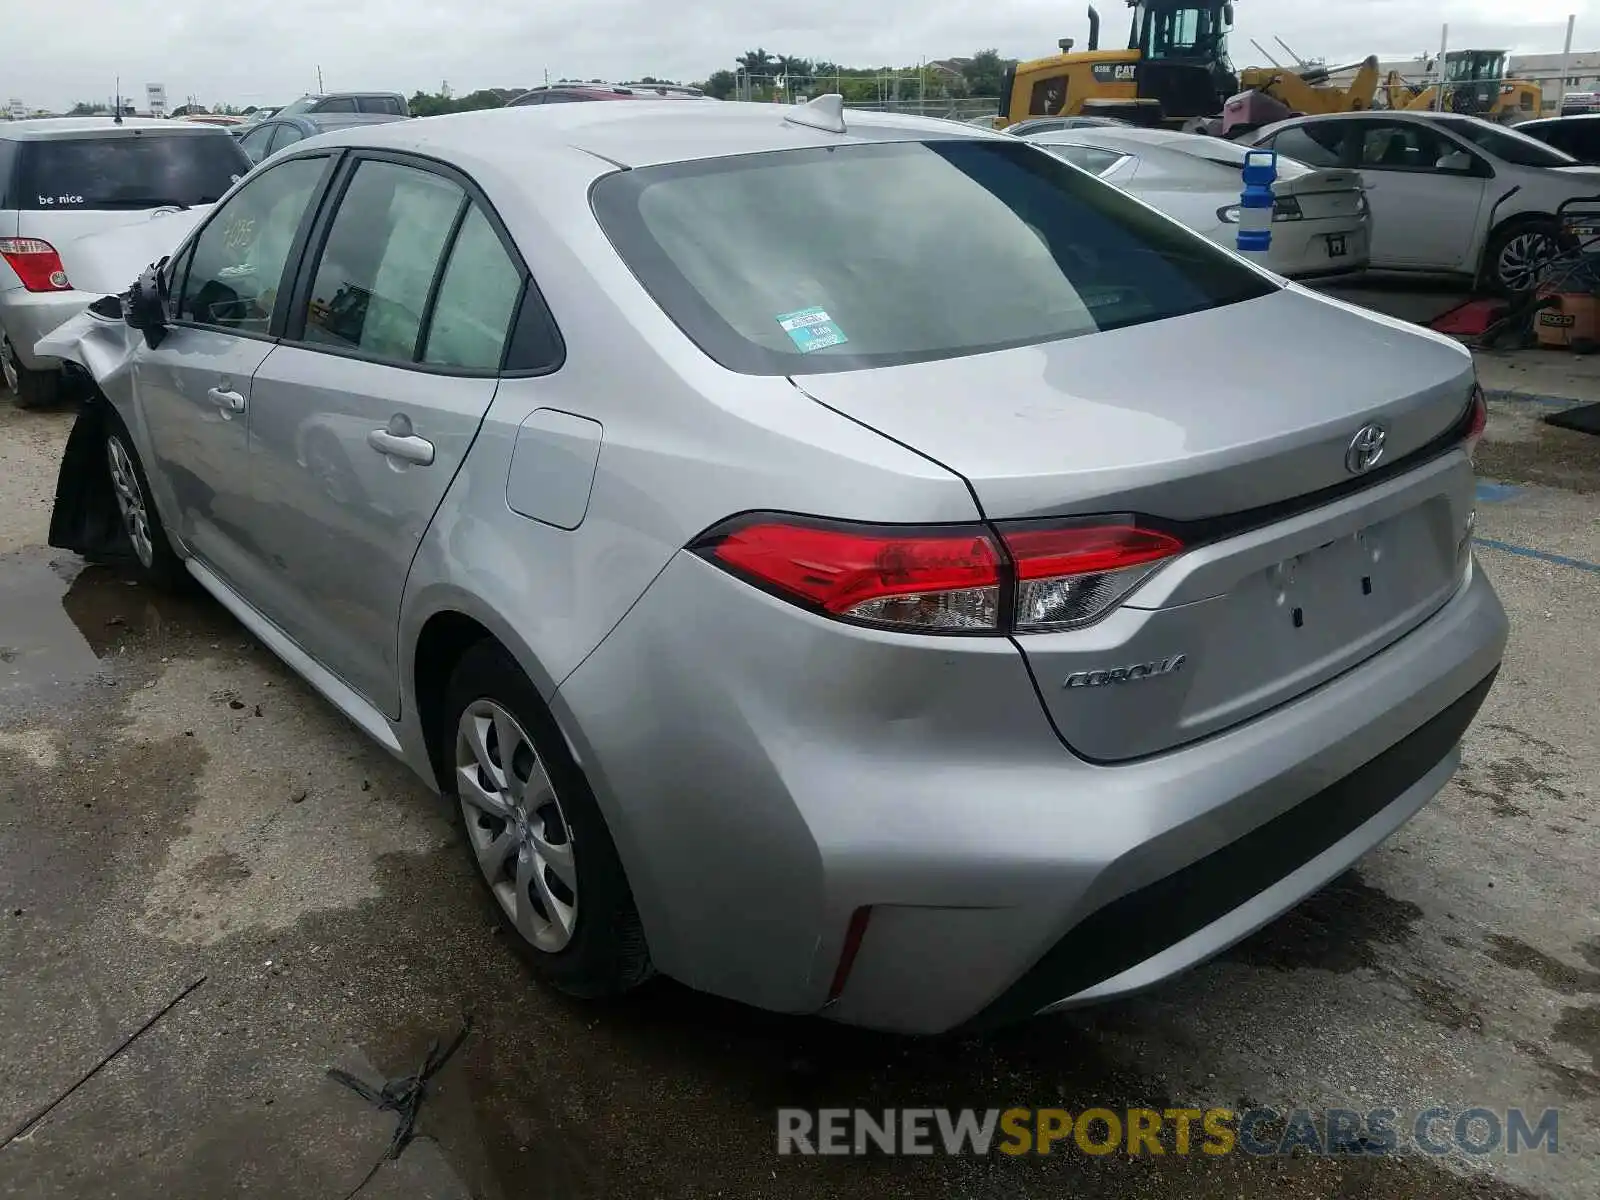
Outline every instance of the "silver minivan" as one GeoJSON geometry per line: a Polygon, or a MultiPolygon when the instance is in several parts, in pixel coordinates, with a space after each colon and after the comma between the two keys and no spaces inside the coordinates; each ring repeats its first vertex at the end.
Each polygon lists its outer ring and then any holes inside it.
{"type": "Polygon", "coordinates": [[[35,342],[98,297],[78,289],[64,269],[59,252],[70,241],[110,228],[212,204],[249,170],[249,161],[227,129],[183,122],[133,118],[92,117],[31,120],[0,125],[0,366],[5,386],[21,407],[41,407],[57,399],[61,364],[35,354],[35,342]]]}

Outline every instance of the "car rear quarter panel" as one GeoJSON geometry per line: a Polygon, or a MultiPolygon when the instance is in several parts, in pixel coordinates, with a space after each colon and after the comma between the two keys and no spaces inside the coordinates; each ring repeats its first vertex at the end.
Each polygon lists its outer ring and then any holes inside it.
{"type": "MultiPolygon", "coordinates": [[[[556,318],[566,347],[562,365],[546,375],[503,380],[471,451],[421,545],[407,585],[401,624],[402,661],[411,661],[420,631],[433,614],[457,610],[486,624],[516,655],[541,693],[548,697],[611,630],[678,550],[702,530],[741,510],[776,509],[879,522],[971,521],[979,515],[965,483],[943,467],[812,401],[784,378],[739,376],[714,365],[666,318],[621,262],[589,212],[586,187],[596,171],[577,172],[547,173],[538,200],[521,182],[486,170],[472,172],[506,223],[556,318]],[[581,525],[569,530],[520,515],[508,505],[507,490],[519,427],[540,408],[597,422],[603,429],[592,489],[581,525]]],[[[408,678],[404,709],[415,720],[414,680],[408,678]]]]}

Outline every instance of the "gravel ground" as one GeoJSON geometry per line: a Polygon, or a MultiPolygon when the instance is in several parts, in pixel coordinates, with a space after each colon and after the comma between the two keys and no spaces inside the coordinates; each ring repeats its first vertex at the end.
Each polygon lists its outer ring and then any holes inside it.
{"type": "Polygon", "coordinates": [[[1600,561],[1600,440],[1542,426],[1538,404],[1496,402],[1483,462],[1482,559],[1513,615],[1508,663],[1465,747],[1465,769],[1433,805],[1347,876],[1220,960],[1146,997],[1015,1028],[991,1039],[906,1041],[752,1012],[660,981],[615,1004],[579,1006],[535,986],[498,936],[440,806],[204,598],[165,599],[44,545],[56,460],[71,418],[0,407],[0,1014],[0,1139],[65,1093],[44,1121],[0,1150],[0,1197],[347,1196],[384,1152],[395,1122],[325,1076],[331,1064],[374,1078],[407,1073],[470,1012],[476,1025],[421,1107],[420,1138],[365,1186],[365,1197],[837,1196],[1592,1197],[1600,1193],[1600,842],[1593,721],[1600,653],[1600,561]],[[1461,1158],[1098,1158],[861,1160],[780,1158],[774,1153],[777,1106],[1086,1106],[1559,1108],[1562,1152],[1461,1158]],[[79,1077],[192,983],[205,981],[76,1091],[79,1077]]]}

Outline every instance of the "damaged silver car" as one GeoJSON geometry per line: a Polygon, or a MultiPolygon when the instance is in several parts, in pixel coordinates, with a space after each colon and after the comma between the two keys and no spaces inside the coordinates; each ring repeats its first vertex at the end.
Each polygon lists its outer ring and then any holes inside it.
{"type": "Polygon", "coordinates": [[[1320,888],[1397,829],[1444,787],[1505,650],[1506,614],[1473,556],[1474,454],[1487,414],[1470,355],[1456,343],[1291,286],[1017,137],[892,114],[846,112],[835,95],[800,106],[655,102],[518,107],[340,130],[268,158],[124,297],[77,317],[53,341],[99,385],[71,438],[52,543],[130,555],[155,580],[195,579],[358,726],[449,799],[487,900],[542,979],[581,997],[619,992],[659,972],[692,987],[770,1009],[919,1034],[993,1024],[1147,989],[1219,952],[1320,888]]]}

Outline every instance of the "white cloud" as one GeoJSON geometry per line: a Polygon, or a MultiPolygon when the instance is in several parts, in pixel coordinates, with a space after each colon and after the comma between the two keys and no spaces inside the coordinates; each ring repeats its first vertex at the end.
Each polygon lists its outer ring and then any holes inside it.
{"type": "MultiPolygon", "coordinates": [[[[272,0],[268,3],[193,5],[166,0],[58,0],[40,5],[16,1],[5,6],[6,90],[32,104],[51,108],[110,96],[120,75],[124,93],[142,97],[145,82],[163,81],[174,104],[191,93],[206,104],[282,102],[316,87],[319,65],[327,88],[436,89],[447,79],[457,93],[487,86],[518,87],[561,76],[702,78],[751,48],[862,65],[907,63],[994,46],[1008,56],[1034,57],[1053,52],[1059,36],[1085,37],[1085,5],[1063,0],[991,0],[978,6],[947,0],[704,0],[668,6],[657,0],[590,0],[586,4],[487,0],[452,7],[415,0],[272,0]]],[[[1600,46],[1600,0],[1452,0],[1443,10],[1414,0],[1341,0],[1313,5],[1300,0],[1238,0],[1234,59],[1242,65],[1258,60],[1249,38],[1275,49],[1274,34],[1303,54],[1345,63],[1372,53],[1399,58],[1437,49],[1441,20],[1450,20],[1452,45],[1531,51],[1559,51],[1568,11],[1578,14],[1578,46],[1600,46]]],[[[1106,42],[1125,37],[1127,14],[1120,0],[1099,0],[1106,42]]]]}

